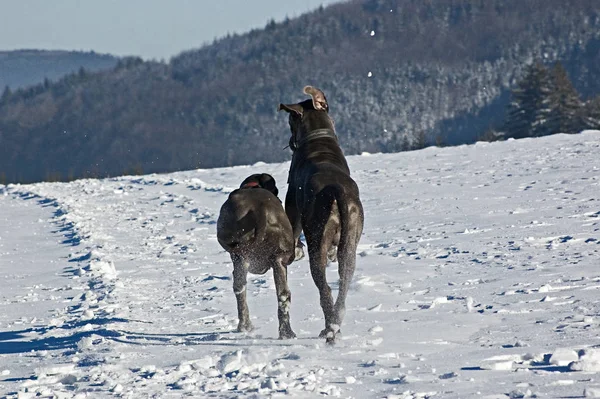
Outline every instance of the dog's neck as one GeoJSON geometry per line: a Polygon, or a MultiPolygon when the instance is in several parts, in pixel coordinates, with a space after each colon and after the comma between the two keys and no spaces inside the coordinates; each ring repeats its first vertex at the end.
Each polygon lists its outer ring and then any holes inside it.
{"type": "Polygon", "coordinates": [[[295,141],[294,145],[296,149],[300,148],[303,145],[310,141],[321,138],[333,138],[337,142],[337,136],[335,133],[334,129],[330,128],[320,128],[322,129],[317,129],[310,131],[306,134],[299,140],[295,141]]]}
{"type": "Polygon", "coordinates": [[[254,181],[249,181],[251,182],[246,183],[241,187],[242,189],[249,188],[260,188],[260,184],[259,183],[254,181]]]}

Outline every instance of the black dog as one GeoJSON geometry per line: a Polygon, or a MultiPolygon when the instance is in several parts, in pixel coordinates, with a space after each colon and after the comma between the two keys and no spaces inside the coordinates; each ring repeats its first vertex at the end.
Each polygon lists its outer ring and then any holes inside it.
{"type": "Polygon", "coordinates": [[[295,242],[291,225],[280,201],[277,197],[278,192],[273,177],[267,174],[256,174],[250,176],[243,181],[239,189],[232,192],[221,208],[217,224],[217,237],[220,244],[230,254],[233,264],[233,289],[236,296],[239,322],[237,331],[251,331],[253,327],[250,321],[246,297],[246,285],[247,273],[262,274],[273,268],[278,304],[279,339],[296,337],[289,322],[289,311],[291,296],[287,281],[287,267],[294,259],[295,242]]]}
{"type": "Polygon", "coordinates": [[[351,177],[348,165],[338,142],[333,123],[329,115],[329,107],[323,91],[307,85],[303,92],[313,98],[296,104],[280,104],[278,110],[288,111],[291,133],[290,144],[293,154],[289,175],[289,186],[285,201],[285,208],[293,228],[295,243],[303,230],[307,241],[311,274],[320,294],[320,302],[325,316],[325,329],[321,332],[320,337],[326,337],[328,343],[333,343],[341,325],[345,312],[345,301],[356,264],[356,249],[363,229],[364,215],[357,185],[351,177]],[[338,296],[334,304],[330,289],[326,279],[326,269],[328,258],[333,261],[337,258],[339,262],[339,272],[340,280],[338,296]]]}

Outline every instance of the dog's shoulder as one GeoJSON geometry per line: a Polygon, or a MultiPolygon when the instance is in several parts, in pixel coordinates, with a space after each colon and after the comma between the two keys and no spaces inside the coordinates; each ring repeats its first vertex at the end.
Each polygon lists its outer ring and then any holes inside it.
{"type": "Polygon", "coordinates": [[[346,177],[350,177],[350,170],[347,162],[343,155],[339,156],[326,156],[329,154],[320,154],[317,156],[299,158],[293,162],[289,172],[288,180],[288,184],[304,182],[308,177],[317,176],[324,176],[328,178],[332,176],[336,178],[345,179],[346,177]]]}

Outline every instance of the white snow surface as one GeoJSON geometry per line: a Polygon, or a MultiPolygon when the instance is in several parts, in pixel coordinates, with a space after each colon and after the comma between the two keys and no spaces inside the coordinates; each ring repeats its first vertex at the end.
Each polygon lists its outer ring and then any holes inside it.
{"type": "MultiPolygon", "coordinates": [[[[359,184],[366,217],[341,337],[333,347],[316,337],[325,324],[306,258],[289,266],[289,282],[292,295],[291,322],[298,339],[278,340],[277,305],[272,274],[249,275],[248,301],[255,332],[235,333],[237,311],[231,280],[232,263],[215,239],[216,221],[221,204],[246,176],[260,171],[273,174],[284,198],[289,162],[154,175],[56,183],[0,186],[0,398],[180,398],[266,398],[271,397],[432,398],[600,397],[600,193],[600,131],[588,131],[578,134],[446,148],[433,148],[407,153],[348,157],[353,176],[359,184]]],[[[328,278],[335,292],[337,285],[337,263],[328,266],[328,278]]]]}

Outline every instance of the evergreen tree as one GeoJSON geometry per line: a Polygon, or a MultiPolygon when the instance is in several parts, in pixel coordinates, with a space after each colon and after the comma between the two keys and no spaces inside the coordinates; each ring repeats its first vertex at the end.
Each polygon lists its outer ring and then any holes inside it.
{"type": "Polygon", "coordinates": [[[512,97],[508,110],[506,124],[504,129],[509,137],[519,138],[543,136],[549,134],[548,129],[548,122],[551,111],[550,106],[551,84],[548,71],[544,65],[538,62],[527,67],[525,76],[512,91],[512,97]]]}
{"type": "Polygon", "coordinates": [[[478,139],[478,141],[492,142],[500,140],[504,139],[503,138],[503,133],[497,131],[491,127],[485,131],[483,135],[481,135],[478,139]]]}
{"type": "Polygon", "coordinates": [[[583,119],[583,128],[588,129],[593,129],[600,130],[600,96],[588,101],[582,109],[583,119]]]}
{"type": "Polygon", "coordinates": [[[438,147],[444,147],[445,145],[444,141],[441,135],[436,135],[435,140],[437,148],[438,147]]]}
{"type": "Polygon", "coordinates": [[[560,62],[556,62],[550,73],[552,84],[552,91],[550,97],[550,106],[551,112],[548,121],[547,129],[550,134],[559,133],[577,133],[582,130],[584,124],[581,115],[581,109],[583,105],[576,90],[569,78],[566,71],[560,62]]]}
{"type": "Polygon", "coordinates": [[[7,85],[6,85],[0,98],[0,102],[3,102],[9,99],[12,94],[12,92],[9,86],[7,85]]]}
{"type": "Polygon", "coordinates": [[[415,136],[414,147],[416,149],[422,149],[426,147],[427,145],[425,132],[422,130],[418,131],[415,136]]]}
{"type": "Polygon", "coordinates": [[[401,151],[409,151],[410,149],[410,143],[407,135],[405,133],[402,138],[401,151]]]}

